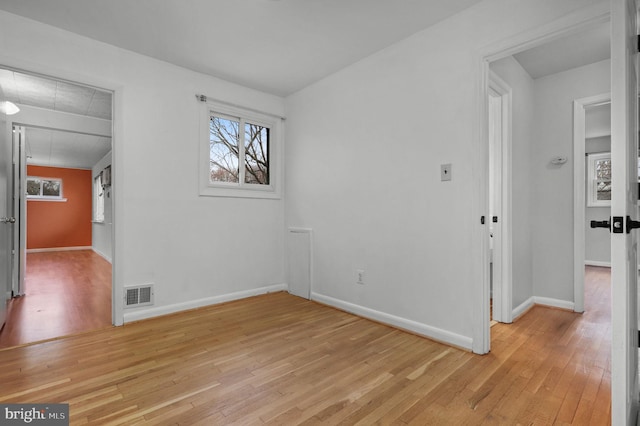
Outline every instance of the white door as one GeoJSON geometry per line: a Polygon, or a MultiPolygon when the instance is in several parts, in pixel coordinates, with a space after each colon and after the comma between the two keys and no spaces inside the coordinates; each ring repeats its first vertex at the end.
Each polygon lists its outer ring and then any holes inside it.
{"type": "Polygon", "coordinates": [[[14,126],[12,131],[13,137],[13,201],[13,216],[15,219],[15,223],[13,227],[12,248],[13,255],[12,266],[12,291],[14,296],[24,295],[24,282],[26,270],[26,155],[25,128],[21,126],[14,126]]]}
{"type": "Polygon", "coordinates": [[[612,37],[611,42],[611,106],[612,200],[611,212],[612,216],[611,252],[612,262],[612,342],[611,367],[612,409],[612,425],[635,425],[638,409],[639,390],[638,379],[638,315],[637,287],[638,277],[637,248],[637,234],[640,230],[631,231],[626,219],[638,220],[637,191],[638,167],[637,163],[638,145],[637,48],[637,9],[636,0],[611,0],[612,37]]]}
{"type": "Polygon", "coordinates": [[[6,304],[11,292],[11,271],[12,257],[11,253],[12,241],[12,220],[13,216],[12,209],[12,162],[10,134],[8,127],[8,122],[5,114],[0,113],[0,329],[5,322],[6,318],[6,304]]]}

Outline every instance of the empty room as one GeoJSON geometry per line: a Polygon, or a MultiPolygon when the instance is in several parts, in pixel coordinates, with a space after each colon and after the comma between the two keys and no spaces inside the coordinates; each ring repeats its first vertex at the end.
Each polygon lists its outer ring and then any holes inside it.
{"type": "Polygon", "coordinates": [[[74,424],[636,424],[639,397],[637,296],[638,154],[636,58],[636,5],[634,0],[449,0],[397,2],[389,0],[270,0],[156,1],[0,0],[0,68],[15,78],[0,82],[0,319],[4,325],[0,337],[50,326],[60,332],[0,347],[0,404],[6,420],[24,421],[31,414],[74,424]],[[22,324],[13,307],[30,299],[30,254],[79,253],[94,254],[108,272],[77,266],[78,277],[42,267],[61,287],[37,311],[38,315],[61,299],[60,315],[87,327],[63,326],[45,318],[22,324]],[[29,240],[30,231],[62,232],[65,216],[43,208],[70,203],[62,170],[83,170],[87,188],[83,224],[92,237],[70,242],[29,240]],[[34,105],[36,96],[18,95],[17,77],[52,81],[55,87],[85,88],[109,99],[108,118],[61,109],[71,96],[60,92],[50,106],[34,105]],[[610,104],[609,174],[594,183],[586,159],[591,108],[610,104]],[[73,158],[82,147],[104,142],[104,151],[86,163],[53,165],[36,159],[38,133],[47,131],[49,157],[73,158]],[[610,192],[610,217],[588,217],[587,191],[601,183],[610,192]],[[610,234],[610,258],[606,264],[589,265],[585,239],[610,234]],[[572,59],[570,67],[538,75],[534,66],[572,59]],[[53,142],[57,131],[79,136],[70,151],[53,142]],[[602,54],[594,59],[595,45],[583,42],[597,32],[602,54]],[[94,300],[98,274],[107,295],[94,300]],[[42,227],[27,216],[40,208],[42,227]],[[45,120],[35,123],[27,118],[33,109],[45,120]],[[554,57],[547,46],[565,46],[554,57]]]}

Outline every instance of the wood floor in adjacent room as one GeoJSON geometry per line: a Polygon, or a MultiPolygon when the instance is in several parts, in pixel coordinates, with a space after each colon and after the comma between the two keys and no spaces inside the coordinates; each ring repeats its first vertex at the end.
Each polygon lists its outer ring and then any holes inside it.
{"type": "Polygon", "coordinates": [[[0,348],[14,346],[112,326],[111,315],[111,264],[92,250],[69,251],[36,252],[27,254],[24,290],[25,296],[10,300],[6,324],[0,333],[0,348]]]}
{"type": "Polygon", "coordinates": [[[546,424],[607,425],[610,421],[610,297],[608,268],[587,268],[586,311],[583,315],[556,309],[535,307],[512,325],[497,324],[492,329],[492,352],[481,357],[284,293],[275,293],[29,346],[0,350],[0,403],[70,402],[71,424],[181,424],[186,425],[257,424],[417,424],[458,425],[493,424],[546,424]]]}

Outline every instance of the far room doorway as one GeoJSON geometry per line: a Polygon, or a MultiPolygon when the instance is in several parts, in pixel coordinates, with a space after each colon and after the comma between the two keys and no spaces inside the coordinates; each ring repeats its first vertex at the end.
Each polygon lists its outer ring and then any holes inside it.
{"type": "Polygon", "coordinates": [[[0,347],[4,347],[44,340],[110,326],[112,322],[112,205],[110,172],[112,165],[112,93],[101,89],[3,68],[0,72],[0,88],[4,97],[19,106],[20,112],[8,118],[12,123],[14,169],[14,210],[17,221],[14,227],[14,260],[12,264],[12,287],[6,324],[0,335],[0,347]]]}
{"type": "MultiPolygon", "coordinates": [[[[573,148],[571,144],[572,120],[572,101],[582,94],[588,95],[599,87],[609,90],[610,31],[608,17],[598,11],[592,18],[577,17],[571,26],[559,22],[552,33],[544,32],[526,39],[516,37],[509,49],[504,42],[484,57],[486,68],[485,99],[486,135],[486,176],[488,224],[493,225],[493,209],[491,192],[500,191],[491,161],[500,161],[500,156],[492,156],[490,145],[490,100],[498,98],[491,83],[495,76],[507,85],[512,94],[511,114],[507,129],[510,134],[511,145],[503,146],[501,155],[507,174],[502,173],[502,184],[512,185],[506,192],[510,196],[503,214],[510,224],[509,231],[502,236],[511,246],[509,263],[511,280],[503,281],[501,288],[511,291],[500,314],[505,314],[503,322],[514,321],[536,304],[581,312],[580,302],[574,298],[573,253],[573,241],[569,232],[558,233],[555,228],[572,231],[574,221],[571,200],[573,189],[573,148]],[[588,49],[576,49],[587,41],[588,49]],[[540,250],[548,245],[556,250],[540,250]],[[598,78],[586,78],[594,75],[598,78]]],[[[483,306],[489,313],[492,307],[495,316],[497,306],[491,306],[492,277],[488,272],[485,279],[483,306]]],[[[490,349],[490,332],[489,321],[484,322],[483,332],[484,352],[490,349]]],[[[491,237],[493,229],[486,227],[486,258],[491,261],[491,237]]],[[[582,258],[581,271],[584,280],[584,258],[582,258]]],[[[585,231],[583,221],[579,226],[583,236],[585,231]]],[[[584,162],[584,150],[579,159],[584,162]]],[[[578,177],[584,181],[584,174],[578,177]]]]}

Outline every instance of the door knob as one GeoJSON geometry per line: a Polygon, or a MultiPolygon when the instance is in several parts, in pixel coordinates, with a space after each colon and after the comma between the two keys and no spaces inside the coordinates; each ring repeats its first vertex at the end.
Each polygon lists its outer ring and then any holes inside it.
{"type": "Polygon", "coordinates": [[[2,217],[1,219],[0,217],[0,221],[4,223],[9,223],[13,224],[16,221],[14,217],[2,217]]]}
{"type": "Polygon", "coordinates": [[[630,216],[627,216],[626,219],[626,227],[627,233],[630,233],[631,230],[640,228],[640,221],[636,221],[631,219],[630,216]]]}

